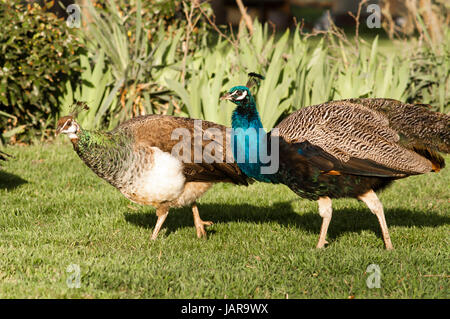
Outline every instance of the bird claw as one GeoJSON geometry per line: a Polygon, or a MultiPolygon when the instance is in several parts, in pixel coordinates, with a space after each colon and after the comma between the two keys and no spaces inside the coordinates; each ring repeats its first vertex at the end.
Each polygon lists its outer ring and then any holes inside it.
{"type": "Polygon", "coordinates": [[[323,241],[319,241],[316,247],[317,248],[322,248],[329,243],[327,242],[329,241],[325,240],[323,241]]]}
{"type": "Polygon", "coordinates": [[[213,222],[209,221],[205,221],[201,220],[195,223],[197,224],[195,225],[197,233],[197,237],[200,238],[206,238],[207,236],[207,235],[206,231],[204,227],[207,226],[209,226],[213,224],[213,222]]]}

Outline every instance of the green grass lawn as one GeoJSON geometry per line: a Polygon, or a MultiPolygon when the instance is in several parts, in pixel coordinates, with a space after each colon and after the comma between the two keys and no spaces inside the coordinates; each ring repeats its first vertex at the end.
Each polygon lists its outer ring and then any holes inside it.
{"type": "Polygon", "coordinates": [[[328,236],[329,246],[321,250],[315,249],[321,223],[315,202],[300,199],[285,186],[256,183],[248,187],[220,184],[211,189],[198,203],[202,219],[214,221],[214,225],[208,228],[208,240],[197,240],[191,212],[188,207],[171,211],[157,241],[151,242],[150,237],[156,218],[153,208],[132,204],[115,189],[92,173],[79,159],[67,141],[62,139],[53,144],[5,148],[16,157],[4,164],[0,174],[0,298],[350,298],[449,298],[450,170],[445,168],[441,173],[408,178],[397,182],[380,196],[385,208],[386,216],[395,250],[385,251],[376,217],[360,202],[351,199],[334,201],[334,213],[328,236]],[[366,281],[373,273],[365,273],[369,264],[379,265],[381,272],[381,288],[367,288],[366,281]],[[80,288],[69,288],[66,282],[74,274],[66,271],[70,263],[80,266],[80,288]]]}

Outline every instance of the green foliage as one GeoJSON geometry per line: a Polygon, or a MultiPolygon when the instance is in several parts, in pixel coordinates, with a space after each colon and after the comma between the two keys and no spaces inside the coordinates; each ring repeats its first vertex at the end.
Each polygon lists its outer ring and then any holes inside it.
{"type": "Polygon", "coordinates": [[[184,29],[176,28],[177,22],[170,22],[176,12],[177,1],[145,1],[135,0],[131,1],[107,0],[93,2],[87,1],[87,11],[89,15],[89,21],[81,34],[85,43],[88,52],[80,56],[80,66],[83,70],[80,82],[73,85],[67,82],[67,93],[60,100],[62,106],[61,115],[67,114],[73,102],[79,100],[87,102],[89,106],[89,111],[81,112],[78,118],[84,128],[113,128],[123,121],[134,116],[151,113],[163,113],[172,114],[174,107],[170,105],[171,97],[169,91],[155,81],[163,75],[167,76],[172,73],[179,74],[173,68],[179,58],[177,50],[184,29]]]}
{"type": "Polygon", "coordinates": [[[78,116],[78,120],[83,128],[90,129],[107,126],[115,127],[118,123],[112,119],[106,123],[106,114],[110,114],[114,111],[113,106],[117,104],[117,98],[116,94],[109,94],[112,90],[114,93],[113,78],[110,66],[105,64],[105,55],[103,50],[100,50],[95,58],[89,59],[88,54],[80,55],[79,61],[83,71],[81,75],[81,81],[75,84],[75,91],[69,81],[66,82],[66,93],[59,100],[61,106],[60,115],[66,115],[71,112],[71,106],[77,101],[85,101],[89,106],[89,110],[81,112],[78,116]],[[91,60],[95,62],[91,68],[91,60]]]}
{"type": "Polygon", "coordinates": [[[334,86],[335,90],[334,99],[344,99],[358,97],[379,97],[390,98],[405,101],[406,95],[405,91],[409,78],[408,61],[404,61],[400,56],[393,54],[384,54],[378,50],[378,37],[376,37],[372,43],[371,47],[365,46],[361,46],[357,55],[355,56],[353,61],[344,62],[342,67],[339,71],[334,86]]]}
{"type": "MultiPolygon", "coordinates": [[[[104,126],[105,122],[111,127],[133,116],[158,112],[170,113],[169,106],[170,96],[168,91],[157,84],[157,79],[163,74],[171,74],[171,69],[178,59],[177,50],[183,30],[172,25],[169,31],[165,31],[166,21],[174,12],[175,1],[169,2],[151,1],[143,3],[139,0],[126,3],[116,0],[108,0],[94,5],[88,0],[88,8],[92,21],[88,26],[85,36],[90,54],[94,55],[99,49],[105,53],[105,62],[109,70],[104,76],[112,75],[114,85],[108,87],[100,85],[100,92],[104,99],[99,103],[93,105],[89,104],[91,113],[96,117],[86,117],[86,121],[90,127],[99,127],[104,126]]],[[[93,78],[91,82],[110,83],[102,78],[93,78]]],[[[92,74],[83,74],[87,80],[92,74]]]]}
{"type": "Polygon", "coordinates": [[[16,0],[11,4],[1,0],[0,18],[6,29],[0,36],[0,47],[4,54],[0,56],[0,131],[4,140],[27,139],[36,133],[28,128],[38,129],[44,135],[49,133],[58,115],[65,115],[74,101],[80,100],[88,103],[90,110],[81,113],[79,119],[85,128],[112,128],[135,115],[159,113],[205,119],[229,126],[233,105],[219,99],[220,95],[233,86],[246,84],[248,71],[264,74],[266,79],[253,89],[264,126],[269,130],[286,115],[302,107],[337,99],[363,97],[384,97],[419,103],[429,103],[435,111],[449,112],[450,76],[449,31],[440,47],[429,47],[412,41],[406,42],[407,51],[380,49],[377,38],[368,43],[358,39],[349,40],[332,31],[317,41],[306,36],[297,28],[281,34],[271,32],[268,24],[254,23],[254,32],[250,36],[242,23],[237,35],[219,36],[204,20],[212,12],[207,2],[196,8],[191,2],[179,1],[104,0],[87,3],[87,17],[83,16],[83,29],[74,36],[74,29],[67,29],[65,21],[59,20],[36,5],[24,7],[16,0]]]}
{"type": "MultiPolygon", "coordinates": [[[[450,28],[447,28],[443,41],[436,47],[432,47],[424,45],[418,46],[420,48],[411,56],[411,75],[409,80],[408,93],[408,101],[413,102],[430,104],[433,109],[445,113],[450,113],[450,28]]],[[[426,33],[426,28],[422,28],[424,29],[426,33]]]]}
{"type": "MultiPolygon", "coordinates": [[[[221,41],[218,45],[211,49],[205,46],[201,50],[197,50],[196,55],[187,61],[189,66],[184,86],[181,80],[175,79],[168,77],[164,77],[163,83],[178,96],[183,107],[181,115],[199,119],[205,119],[222,124],[229,124],[232,110],[229,104],[224,101],[220,101],[220,95],[223,91],[223,86],[226,79],[228,65],[224,62],[227,58],[226,42],[221,41]]],[[[246,74],[242,74],[241,79],[243,82],[246,78],[246,74]]]]}
{"type": "Polygon", "coordinates": [[[288,29],[283,35],[277,37],[268,33],[268,25],[262,25],[255,20],[253,36],[248,35],[244,27],[240,29],[238,42],[233,45],[221,39],[214,43],[208,43],[198,48],[188,61],[189,67],[184,85],[180,73],[176,79],[167,79],[165,84],[178,96],[186,115],[196,118],[201,118],[218,122],[225,125],[230,125],[230,116],[233,106],[228,103],[219,101],[217,97],[232,86],[245,84],[247,80],[246,74],[251,71],[264,74],[265,78],[255,92],[257,104],[264,127],[270,129],[285,115],[299,108],[338,99],[365,97],[384,97],[405,101],[408,97],[406,89],[410,80],[409,61],[395,52],[386,54],[378,48],[378,38],[374,39],[371,44],[361,42],[358,49],[344,44],[343,39],[334,39],[335,48],[323,38],[312,48],[311,42],[304,37],[298,28],[291,33],[288,29]]]}
{"type": "Polygon", "coordinates": [[[182,104],[186,107],[184,111],[188,116],[214,121],[226,125],[230,125],[233,106],[225,101],[219,101],[219,96],[226,90],[236,85],[244,85],[247,81],[247,72],[253,72],[264,73],[266,78],[261,84],[256,94],[257,103],[265,128],[271,128],[281,115],[293,105],[293,86],[301,60],[290,58],[305,53],[306,47],[297,33],[294,41],[290,41],[289,30],[278,40],[268,34],[268,26],[255,22],[253,36],[249,36],[243,28],[238,42],[234,47],[220,38],[212,45],[207,43],[206,36],[203,41],[204,45],[197,49],[194,55],[187,61],[189,66],[184,86],[180,75],[179,80],[166,79],[166,85],[177,94],[182,104]]]}
{"type": "MultiPolygon", "coordinates": [[[[183,14],[182,10],[181,1],[144,1],[136,0],[129,2],[114,0],[107,0],[93,5],[91,1],[87,2],[92,21],[88,26],[85,40],[89,42],[88,48],[92,54],[100,48],[106,53],[105,61],[110,67],[115,82],[101,108],[97,113],[94,126],[98,126],[105,117],[114,123],[122,121],[136,115],[152,113],[160,113],[173,114],[174,106],[170,92],[165,88],[161,86],[162,78],[174,78],[181,68],[182,53],[179,47],[185,34],[185,21],[175,17],[183,14]],[[116,103],[112,97],[119,96],[116,103]]],[[[194,44],[200,33],[198,28],[196,33],[191,36],[194,44]]]]}
{"type": "Polygon", "coordinates": [[[18,0],[10,1],[0,0],[0,21],[2,28],[0,36],[0,137],[7,139],[13,138],[17,135],[29,132],[30,127],[40,129],[42,135],[49,133],[44,131],[59,112],[58,99],[65,93],[67,81],[78,79],[81,70],[77,63],[77,54],[81,51],[82,47],[75,36],[63,20],[59,20],[52,14],[47,12],[37,4],[27,5],[18,0]]]}

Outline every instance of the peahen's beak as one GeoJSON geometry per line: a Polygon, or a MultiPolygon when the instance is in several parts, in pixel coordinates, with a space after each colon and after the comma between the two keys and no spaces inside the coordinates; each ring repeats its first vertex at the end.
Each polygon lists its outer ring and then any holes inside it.
{"type": "Polygon", "coordinates": [[[63,129],[65,125],[65,123],[61,124],[59,122],[55,131],[55,136],[59,135],[63,129]]]}
{"type": "Polygon", "coordinates": [[[61,133],[62,127],[58,125],[55,131],[55,136],[59,135],[61,133]]]}
{"type": "Polygon", "coordinates": [[[228,92],[226,93],[220,97],[220,100],[231,100],[232,98],[232,94],[231,94],[228,92]]]}
{"type": "Polygon", "coordinates": [[[56,129],[55,134],[55,136],[59,135],[63,130],[67,123],[67,121],[71,120],[73,118],[70,116],[65,116],[63,117],[62,117],[58,120],[56,129]]]}

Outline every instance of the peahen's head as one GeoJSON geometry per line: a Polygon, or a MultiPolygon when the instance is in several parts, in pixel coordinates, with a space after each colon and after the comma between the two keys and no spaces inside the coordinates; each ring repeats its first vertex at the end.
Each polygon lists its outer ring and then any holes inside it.
{"type": "Polygon", "coordinates": [[[69,115],[61,117],[58,121],[56,131],[56,135],[63,134],[67,134],[71,140],[78,138],[77,134],[80,132],[81,128],[79,124],[77,123],[75,119],[79,112],[83,110],[88,110],[89,108],[85,102],[77,101],[72,107],[72,111],[69,115]]]}
{"type": "Polygon", "coordinates": [[[68,115],[68,116],[61,117],[58,121],[57,125],[56,132],[57,135],[62,134],[67,134],[70,139],[72,139],[77,138],[77,134],[78,134],[80,130],[80,126],[75,120],[72,115],[68,115]]]}
{"type": "Polygon", "coordinates": [[[254,102],[254,99],[248,87],[244,86],[236,86],[231,88],[228,92],[221,97],[222,100],[228,100],[234,103],[239,106],[244,106],[249,105],[250,102],[254,102]]]}

